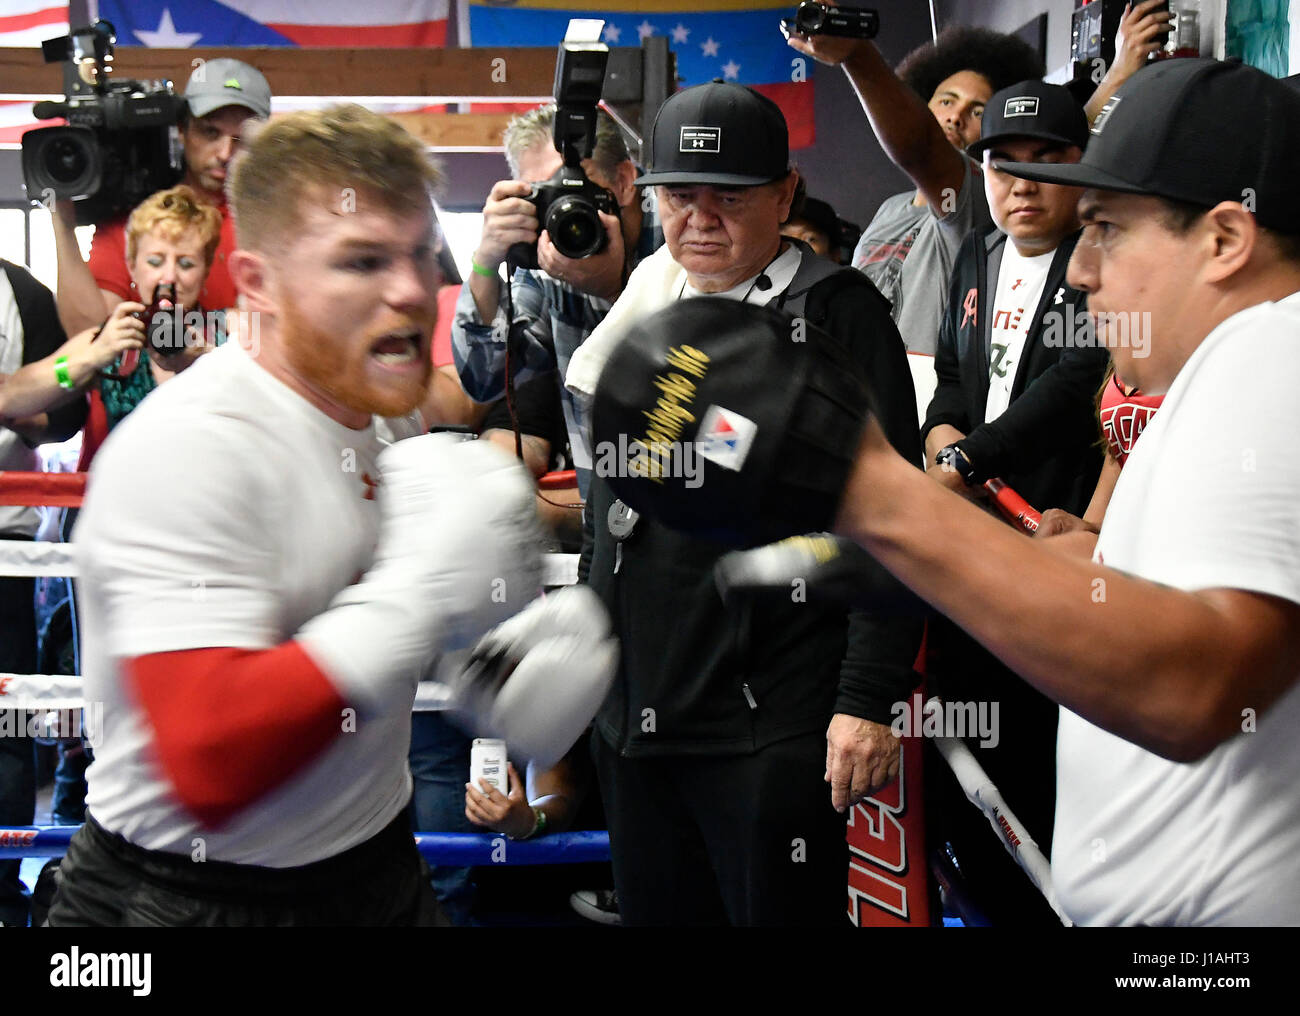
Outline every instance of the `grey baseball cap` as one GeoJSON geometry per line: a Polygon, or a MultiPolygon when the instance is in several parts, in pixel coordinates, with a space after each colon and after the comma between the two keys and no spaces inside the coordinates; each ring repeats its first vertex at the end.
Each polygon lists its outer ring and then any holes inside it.
{"type": "Polygon", "coordinates": [[[271,110],[271,92],[269,84],[260,71],[246,63],[228,58],[219,58],[202,62],[191,75],[184,92],[192,117],[203,117],[220,108],[234,105],[249,109],[256,116],[263,119],[269,118],[271,110]]]}

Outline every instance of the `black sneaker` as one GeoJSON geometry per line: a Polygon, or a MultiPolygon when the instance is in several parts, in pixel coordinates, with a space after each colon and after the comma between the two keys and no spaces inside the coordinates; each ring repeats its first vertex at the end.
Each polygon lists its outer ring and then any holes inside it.
{"type": "Polygon", "coordinates": [[[594,922],[611,926],[620,926],[622,922],[616,891],[612,889],[575,891],[570,897],[570,906],[579,915],[594,922]]]}

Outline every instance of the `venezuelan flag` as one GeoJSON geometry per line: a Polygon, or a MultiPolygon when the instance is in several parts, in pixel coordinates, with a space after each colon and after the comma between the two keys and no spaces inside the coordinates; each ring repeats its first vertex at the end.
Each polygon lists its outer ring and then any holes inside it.
{"type": "Polygon", "coordinates": [[[655,3],[644,0],[469,0],[461,29],[461,44],[480,46],[518,46],[559,45],[570,18],[597,18],[605,21],[604,40],[609,46],[637,46],[649,35],[665,36],[676,56],[678,74],[683,87],[704,83],[717,78],[751,86],[779,103],[789,124],[792,149],[814,143],[812,62],[787,46],[778,23],[797,6],[797,0],[700,0],[691,4],[677,0],[655,3]]]}

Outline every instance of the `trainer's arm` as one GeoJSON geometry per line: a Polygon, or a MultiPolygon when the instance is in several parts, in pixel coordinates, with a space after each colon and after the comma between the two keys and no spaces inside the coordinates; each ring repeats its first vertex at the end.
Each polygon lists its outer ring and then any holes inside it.
{"type": "Polygon", "coordinates": [[[1041,692],[1090,722],[1173,761],[1195,761],[1240,731],[1244,708],[1263,714],[1296,680],[1300,646],[1300,605],[1270,596],[1233,589],[1177,590],[1045,549],[928,480],[893,452],[876,423],[869,424],[842,506],[836,529],[857,540],[907,585],[966,630],[1041,692]],[[953,547],[980,547],[980,554],[955,553],[953,547]]]}
{"type": "Polygon", "coordinates": [[[944,207],[946,196],[960,194],[965,178],[964,157],[948,140],[936,118],[922,99],[897,77],[871,41],[841,39],[828,36],[815,36],[806,40],[794,36],[788,41],[792,47],[825,63],[842,66],[855,90],[873,131],[886,155],[911,178],[929,205],[935,209],[944,207]]]}

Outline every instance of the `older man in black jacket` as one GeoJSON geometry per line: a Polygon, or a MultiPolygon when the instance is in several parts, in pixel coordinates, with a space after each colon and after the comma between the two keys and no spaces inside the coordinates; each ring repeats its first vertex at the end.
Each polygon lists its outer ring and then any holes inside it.
{"type": "MultiPolygon", "coordinates": [[[[584,557],[588,579],[610,610],[623,650],[615,686],[596,720],[594,749],[610,831],[613,866],[622,914],[627,924],[845,925],[848,850],[845,841],[846,810],[897,773],[899,744],[889,728],[892,703],[906,697],[917,681],[911,668],[920,642],[921,619],[853,615],[796,587],[769,601],[723,603],[712,570],[727,546],[678,532],[615,501],[606,469],[619,463],[597,446],[584,557]]],[[[881,423],[898,452],[919,464],[921,450],[906,352],[881,294],[861,274],[819,258],[801,243],[781,237],[798,176],[789,166],[787,125],[777,106],[751,90],[719,82],[678,92],[660,110],[653,133],[651,170],[639,183],[656,186],[667,246],[641,263],[609,315],[573,357],[566,382],[583,396],[582,378],[596,376],[599,354],[649,314],[683,300],[706,295],[765,305],[791,316],[790,341],[836,341],[876,384],[881,423]]]]}

